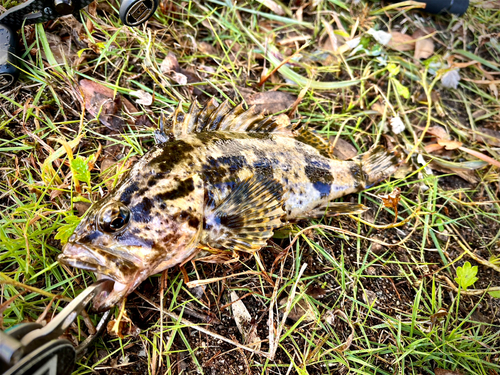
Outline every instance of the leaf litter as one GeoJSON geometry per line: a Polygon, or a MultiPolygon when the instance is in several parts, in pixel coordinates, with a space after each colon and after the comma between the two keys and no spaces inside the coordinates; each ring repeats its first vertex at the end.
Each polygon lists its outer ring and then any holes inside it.
{"type": "MultiPolygon", "coordinates": [[[[151,131],[160,115],[170,113],[177,101],[240,98],[268,113],[285,113],[328,137],[335,156],[345,161],[379,142],[406,155],[422,137],[416,154],[408,158],[403,174],[359,196],[349,196],[370,207],[365,216],[298,223],[260,252],[260,258],[233,254],[210,254],[214,262],[187,264],[185,271],[194,286],[204,283],[201,295],[188,290],[178,269],[168,271],[168,288],[161,287],[154,276],[127,300],[125,311],[133,326],[122,325],[96,344],[96,353],[87,353],[82,369],[92,367],[94,372],[137,373],[257,373],[278,372],[318,374],[359,372],[414,373],[415,369],[429,373],[499,372],[493,348],[499,345],[489,321],[498,320],[498,289],[500,282],[494,259],[498,254],[498,106],[495,101],[497,66],[494,45],[495,22],[481,23],[473,17],[494,17],[492,0],[475,6],[478,13],[458,18],[430,16],[414,11],[401,11],[398,4],[392,4],[379,13],[381,4],[364,2],[253,2],[227,7],[213,2],[181,4],[162,0],[156,18],[149,22],[147,30],[120,28],[114,9],[101,4],[89,6],[89,16],[76,35],[64,22],[51,24],[48,37],[69,43],[72,70],[53,76],[33,68],[45,81],[23,76],[29,84],[8,94],[18,104],[1,102],[2,171],[1,200],[4,211],[0,239],[18,263],[3,262],[0,278],[5,296],[17,296],[25,284],[34,284],[42,290],[57,284],[57,291],[72,296],[70,286],[79,288],[92,280],[91,274],[76,275],[54,263],[61,242],[68,238],[86,206],[117,183],[121,174],[151,145],[151,131]],[[232,290],[247,296],[241,301],[249,318],[259,350],[248,344],[249,328],[238,329],[233,307],[220,308],[233,299],[232,290]],[[383,132],[381,119],[387,122],[397,117],[396,132],[383,132]],[[481,323],[469,320],[476,312],[492,318],[481,323]],[[74,154],[72,160],[57,138],[64,138],[74,154]],[[102,145],[103,149],[92,168],[87,163],[102,145]],[[394,76],[387,77],[387,64],[395,64],[394,76]],[[34,210],[42,214],[35,222],[28,214],[34,210]],[[408,352],[401,339],[419,350],[408,352]],[[115,332],[125,336],[121,342],[110,337],[115,332]],[[482,334],[470,340],[477,327],[482,334]],[[469,361],[465,353],[482,361],[469,361]],[[434,353],[433,360],[420,353],[434,353]],[[3,125],[14,120],[17,127],[3,125]],[[327,54],[314,57],[323,48],[327,54]],[[33,195],[43,206],[31,201],[33,195]]],[[[26,303],[18,297],[3,312],[4,326],[22,321],[16,310],[35,316],[51,306],[40,297],[26,303]]],[[[43,62],[43,51],[34,49],[29,52],[43,62]]]]}

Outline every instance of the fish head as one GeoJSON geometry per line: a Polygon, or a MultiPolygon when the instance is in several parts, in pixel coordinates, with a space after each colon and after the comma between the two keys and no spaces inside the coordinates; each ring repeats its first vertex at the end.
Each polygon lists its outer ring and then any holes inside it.
{"type": "Polygon", "coordinates": [[[131,186],[132,182],[126,182],[110,195],[92,206],[77,227],[64,248],[58,259],[61,263],[96,273],[98,278],[107,278],[115,281],[113,289],[94,299],[93,306],[96,311],[104,311],[114,306],[130,293],[144,280],[151,275],[184,262],[192,256],[197,248],[202,225],[204,191],[202,181],[198,178],[192,176],[181,179],[177,178],[153,189],[141,189],[141,185],[131,186]],[[177,189],[184,189],[182,194],[176,193],[177,189]]]}

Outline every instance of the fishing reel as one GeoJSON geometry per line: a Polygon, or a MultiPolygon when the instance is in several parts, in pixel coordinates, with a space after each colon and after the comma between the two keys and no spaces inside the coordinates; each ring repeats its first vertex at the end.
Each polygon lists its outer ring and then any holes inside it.
{"type": "MultiPolygon", "coordinates": [[[[79,11],[92,2],[94,0],[29,0],[24,3],[10,9],[0,16],[0,91],[9,87],[18,79],[19,71],[17,67],[19,63],[17,49],[17,35],[16,31],[25,25],[45,22],[56,19],[59,17],[72,14],[79,20],[79,11]]],[[[128,26],[138,26],[146,22],[155,12],[159,4],[159,0],[121,0],[119,16],[122,22],[128,26]]]]}
{"type": "MultiPolygon", "coordinates": [[[[429,13],[436,14],[455,14],[461,16],[466,12],[469,6],[469,0],[415,0],[426,4],[424,11],[429,13]]],[[[401,2],[405,0],[388,0],[391,2],[401,2]]]]}

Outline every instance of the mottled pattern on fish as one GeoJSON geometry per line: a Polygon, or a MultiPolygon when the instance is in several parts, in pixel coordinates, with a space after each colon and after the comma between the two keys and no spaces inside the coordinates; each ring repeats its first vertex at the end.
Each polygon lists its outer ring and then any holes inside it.
{"type": "Polygon", "coordinates": [[[380,147],[349,161],[339,161],[329,157],[328,145],[323,139],[304,129],[293,131],[287,117],[266,118],[251,110],[245,111],[242,106],[232,108],[227,102],[217,107],[214,100],[205,107],[200,110],[195,103],[186,115],[177,109],[168,128],[155,135],[158,143],[136,163],[116,188],[105,198],[93,206],[78,227],[65,248],[60,260],[73,266],[91,270],[116,280],[115,290],[96,303],[98,308],[109,308],[150,275],[181,263],[192,257],[200,245],[236,250],[255,251],[265,245],[275,229],[300,219],[364,211],[364,205],[331,202],[337,198],[361,190],[392,174],[397,169],[398,159],[380,147]]]}

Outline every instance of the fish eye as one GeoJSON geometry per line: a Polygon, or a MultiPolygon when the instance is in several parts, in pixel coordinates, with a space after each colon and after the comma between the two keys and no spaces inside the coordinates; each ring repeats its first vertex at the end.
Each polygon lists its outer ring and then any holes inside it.
{"type": "Polygon", "coordinates": [[[130,217],[130,210],[122,204],[118,203],[111,205],[105,206],[100,216],[99,225],[103,231],[110,233],[116,232],[123,228],[128,224],[130,217]]]}

